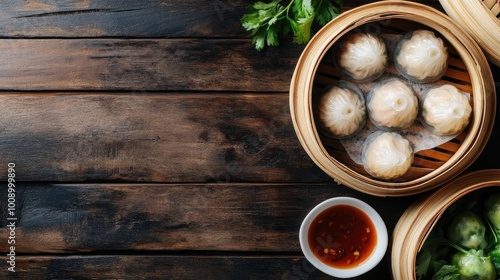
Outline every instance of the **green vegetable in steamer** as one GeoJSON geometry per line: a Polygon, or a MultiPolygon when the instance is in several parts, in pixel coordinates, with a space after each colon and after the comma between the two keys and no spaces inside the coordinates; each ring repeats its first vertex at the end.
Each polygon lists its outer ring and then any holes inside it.
{"type": "Polygon", "coordinates": [[[494,228],[497,234],[500,234],[500,192],[495,192],[487,197],[484,202],[484,213],[488,220],[494,228]]]}
{"type": "Polygon", "coordinates": [[[446,232],[446,236],[451,242],[463,247],[470,249],[485,249],[488,244],[485,237],[486,228],[484,223],[478,215],[474,212],[470,210],[463,210],[452,218],[452,220],[447,227],[446,232]]]}
{"type": "Polygon", "coordinates": [[[500,272],[500,243],[498,243],[489,251],[488,255],[490,258],[496,270],[500,272]]]}
{"type": "Polygon", "coordinates": [[[447,208],[447,212],[438,222],[425,241],[417,256],[415,273],[417,280],[435,280],[500,279],[500,191],[495,192],[477,192],[466,196],[447,208]]]}
{"type": "Polygon", "coordinates": [[[468,252],[458,251],[452,258],[452,265],[458,268],[458,279],[463,280],[496,280],[496,271],[494,266],[489,257],[485,256],[483,250],[471,250],[468,252]]]}

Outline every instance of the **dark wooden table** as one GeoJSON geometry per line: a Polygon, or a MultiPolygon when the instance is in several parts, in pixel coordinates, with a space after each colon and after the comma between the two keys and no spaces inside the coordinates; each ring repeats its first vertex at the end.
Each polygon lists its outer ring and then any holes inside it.
{"type": "MultiPolygon", "coordinates": [[[[298,243],[298,231],[303,218],[318,203],[334,196],[350,196],[364,199],[380,212],[391,232],[403,211],[417,196],[397,198],[373,197],[337,184],[313,163],[299,143],[292,125],[288,102],[291,76],[303,46],[284,39],[280,47],[257,52],[239,21],[250,1],[73,0],[11,0],[0,2],[0,197],[0,246],[1,250],[0,279],[331,279],[312,267],[303,257],[298,243]],[[8,173],[15,173],[15,209],[9,213],[8,173]],[[14,244],[15,273],[9,271],[9,259],[14,244]]],[[[499,168],[499,130],[497,126],[485,151],[469,169],[499,168]]],[[[360,279],[389,279],[389,252],[378,267],[360,279]]],[[[346,0],[346,9],[372,1],[346,0]]],[[[492,65],[498,90],[500,78],[498,68],[492,65]]],[[[419,1],[441,9],[437,0],[419,1]]]]}

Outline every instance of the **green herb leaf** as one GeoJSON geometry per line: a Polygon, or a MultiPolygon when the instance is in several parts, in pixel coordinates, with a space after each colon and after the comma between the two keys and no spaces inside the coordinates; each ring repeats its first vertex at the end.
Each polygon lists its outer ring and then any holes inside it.
{"type": "Polygon", "coordinates": [[[267,34],[266,39],[269,46],[278,46],[279,44],[278,33],[278,29],[276,28],[269,28],[267,34]]]}
{"type": "Polygon", "coordinates": [[[456,266],[452,265],[443,265],[436,273],[433,277],[432,279],[448,280],[458,280],[460,275],[459,276],[458,270],[459,270],[456,266]]]}
{"type": "Polygon", "coordinates": [[[291,0],[285,5],[282,4],[283,0],[274,0],[268,3],[262,1],[258,1],[248,8],[248,12],[242,16],[240,20],[242,27],[249,31],[253,39],[252,41],[258,51],[263,50],[266,46],[278,46],[280,36],[289,34],[292,30],[294,43],[303,44],[307,43],[311,38],[313,34],[313,24],[315,21],[320,25],[324,25],[339,14],[344,0],[291,0]]]}
{"type": "Polygon", "coordinates": [[[316,9],[316,14],[317,14],[316,18],[317,22],[321,25],[324,25],[340,14],[341,8],[343,5],[343,0],[332,1],[322,0],[316,0],[316,5],[315,3],[316,9]]]}
{"type": "Polygon", "coordinates": [[[418,255],[416,263],[416,273],[417,279],[421,279],[426,276],[429,269],[432,257],[430,250],[424,250],[418,255]]]}
{"type": "Polygon", "coordinates": [[[304,44],[308,42],[310,40],[311,36],[311,30],[312,24],[314,20],[314,14],[309,15],[305,14],[303,16],[296,19],[297,24],[293,26],[294,36],[294,42],[298,43],[299,44],[304,44]]]}
{"type": "Polygon", "coordinates": [[[262,28],[259,29],[258,28],[254,35],[252,40],[257,50],[262,50],[265,46],[266,34],[266,30],[262,28]]]}

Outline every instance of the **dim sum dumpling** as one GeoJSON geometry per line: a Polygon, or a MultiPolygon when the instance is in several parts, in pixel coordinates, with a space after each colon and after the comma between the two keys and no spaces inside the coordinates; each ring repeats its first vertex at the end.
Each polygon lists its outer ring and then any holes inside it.
{"type": "Polygon", "coordinates": [[[354,82],[367,82],[372,81],[381,76],[387,67],[387,50],[386,45],[382,38],[376,34],[366,33],[355,33],[348,36],[346,40],[342,42],[337,56],[336,64],[344,77],[354,82]]]}
{"type": "Polygon", "coordinates": [[[404,129],[410,127],[418,115],[418,99],[412,87],[402,80],[397,78],[392,78],[381,82],[372,89],[368,95],[367,102],[368,115],[372,122],[378,127],[386,129],[404,129]]]}
{"type": "Polygon", "coordinates": [[[455,86],[448,84],[434,87],[425,92],[422,97],[421,122],[435,134],[440,135],[453,135],[459,133],[468,125],[472,111],[472,107],[470,104],[468,95],[459,91],[455,86]]]}
{"type": "Polygon", "coordinates": [[[365,169],[368,173],[377,178],[387,180],[395,179],[405,174],[411,166],[414,157],[413,148],[410,141],[397,132],[377,131],[367,137],[364,143],[362,153],[362,162],[365,169]]]}
{"type": "Polygon", "coordinates": [[[335,85],[328,88],[322,96],[319,102],[319,118],[323,126],[336,138],[341,138],[350,136],[358,132],[366,123],[366,110],[364,97],[360,90],[353,84],[345,81],[342,81],[335,85]]]}
{"type": "Polygon", "coordinates": [[[447,67],[448,51],[442,39],[436,36],[434,32],[427,30],[415,30],[404,35],[397,43],[394,54],[394,63],[398,71],[406,78],[411,81],[419,83],[429,83],[434,82],[441,78],[446,71],[447,67]]]}

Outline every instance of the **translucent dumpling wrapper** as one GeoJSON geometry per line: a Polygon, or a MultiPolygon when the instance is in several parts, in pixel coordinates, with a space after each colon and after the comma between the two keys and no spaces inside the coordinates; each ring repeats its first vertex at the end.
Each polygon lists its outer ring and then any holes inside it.
{"type": "Polygon", "coordinates": [[[419,106],[417,97],[412,87],[404,81],[398,78],[391,78],[381,82],[370,91],[367,97],[367,105],[368,115],[371,121],[378,127],[391,130],[404,129],[412,125],[418,114],[419,106]]]}
{"type": "Polygon", "coordinates": [[[418,83],[431,83],[440,79],[446,71],[447,67],[448,51],[442,39],[436,36],[434,32],[427,30],[417,30],[406,33],[397,43],[394,53],[394,63],[399,73],[409,80],[418,83]]]}
{"type": "Polygon", "coordinates": [[[414,155],[413,148],[410,141],[397,132],[377,131],[368,136],[363,146],[362,157],[362,162],[365,169],[368,173],[377,178],[387,180],[392,180],[402,176],[407,172],[413,163],[414,155]]]}
{"type": "Polygon", "coordinates": [[[381,76],[385,70],[388,62],[386,45],[383,39],[379,35],[368,33],[355,33],[348,36],[346,40],[341,43],[336,58],[336,64],[343,76],[345,78],[354,82],[369,82],[374,80],[381,76]]]}
{"type": "Polygon", "coordinates": [[[454,135],[464,130],[469,123],[472,111],[472,107],[470,103],[470,95],[459,91],[455,86],[449,84],[434,87],[425,92],[422,97],[421,114],[421,121],[429,130],[438,135],[454,135]]]}
{"type": "Polygon", "coordinates": [[[326,128],[334,138],[341,138],[350,136],[358,132],[366,123],[366,110],[364,97],[360,90],[353,84],[348,82],[342,81],[337,84],[326,89],[326,90],[319,100],[318,109],[319,119],[324,128],[326,128]]]}

